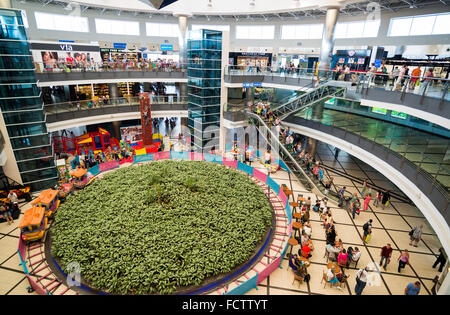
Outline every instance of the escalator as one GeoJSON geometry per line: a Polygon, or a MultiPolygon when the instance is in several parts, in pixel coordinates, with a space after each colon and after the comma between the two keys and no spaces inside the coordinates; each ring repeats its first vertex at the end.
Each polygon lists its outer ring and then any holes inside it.
{"type": "Polygon", "coordinates": [[[313,90],[303,94],[296,98],[278,106],[273,109],[273,113],[277,116],[282,120],[291,114],[300,110],[315,103],[330,97],[332,96],[337,97],[344,97],[345,95],[346,89],[342,87],[337,87],[326,84],[328,83],[323,83],[313,90]]]}
{"type": "MultiPolygon", "coordinates": [[[[336,187],[334,185],[327,191],[322,183],[309,173],[306,167],[302,167],[296,159],[290,154],[288,150],[281,142],[277,135],[273,133],[262,118],[257,114],[246,110],[248,116],[259,132],[266,140],[270,144],[274,147],[278,146],[280,158],[285,164],[291,173],[294,175],[304,188],[319,196],[326,196],[331,199],[338,200],[336,187]]],[[[280,117],[281,120],[293,113],[331,96],[345,96],[345,88],[330,86],[324,81],[320,86],[309,92],[303,94],[296,98],[274,108],[273,111],[276,116],[280,117]]]]}

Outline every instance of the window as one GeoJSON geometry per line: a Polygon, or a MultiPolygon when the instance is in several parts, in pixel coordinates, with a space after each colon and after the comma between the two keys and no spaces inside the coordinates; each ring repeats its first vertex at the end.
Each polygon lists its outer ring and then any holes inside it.
{"type": "Polygon", "coordinates": [[[179,33],[179,29],[178,24],[160,23],[146,23],[146,35],[149,36],[171,37],[178,37],[179,33]]]}
{"type": "Polygon", "coordinates": [[[96,18],[95,21],[96,28],[96,32],[102,34],[106,34],[129,35],[140,35],[139,26],[139,22],[129,21],[118,20],[114,20],[100,19],[96,18]]]}
{"type": "Polygon", "coordinates": [[[353,22],[337,23],[335,31],[335,38],[358,38],[373,37],[377,37],[380,24],[380,20],[369,20],[367,21],[359,21],[353,22]]]}
{"type": "Polygon", "coordinates": [[[395,18],[391,19],[389,31],[387,36],[412,36],[423,35],[446,34],[450,34],[450,13],[445,13],[441,14],[429,15],[409,17],[395,18]]]}
{"type": "Polygon", "coordinates": [[[274,25],[262,26],[264,25],[255,26],[251,25],[253,26],[236,26],[236,39],[274,39],[274,33],[275,27],[274,25]]]}
{"type": "Polygon", "coordinates": [[[323,24],[310,24],[312,25],[304,24],[299,25],[282,25],[281,30],[281,39],[318,39],[322,38],[323,32],[323,24]]]}
{"type": "Polygon", "coordinates": [[[230,25],[205,25],[193,24],[191,27],[192,30],[205,29],[207,29],[219,31],[230,31],[230,25]]]}
{"type": "Polygon", "coordinates": [[[36,25],[38,29],[42,29],[62,31],[83,32],[89,32],[88,19],[87,17],[74,16],[68,15],[53,14],[40,12],[35,12],[36,25]]]}

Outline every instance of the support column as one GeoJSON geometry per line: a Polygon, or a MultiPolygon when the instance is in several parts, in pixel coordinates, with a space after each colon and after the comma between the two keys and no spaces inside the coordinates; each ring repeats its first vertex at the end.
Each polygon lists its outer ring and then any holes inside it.
{"type": "Polygon", "coordinates": [[[110,99],[117,99],[118,97],[118,87],[116,83],[108,83],[108,87],[110,99]]]}
{"type": "Polygon", "coordinates": [[[325,26],[322,39],[319,62],[319,69],[318,76],[328,76],[329,74],[332,56],[334,45],[334,34],[337,20],[339,13],[339,8],[335,7],[327,8],[325,26]]]}
{"type": "Polygon", "coordinates": [[[112,122],[113,128],[114,137],[117,139],[121,139],[120,129],[121,125],[121,121],[114,121],[112,122]]]}
{"type": "Polygon", "coordinates": [[[246,108],[248,103],[248,102],[252,102],[253,105],[254,101],[254,88],[246,88],[246,103],[247,101],[246,108]]]}
{"type": "Polygon", "coordinates": [[[186,68],[187,60],[186,41],[187,19],[190,15],[189,14],[181,13],[174,13],[173,16],[178,17],[179,35],[179,61],[182,68],[186,68]]]}

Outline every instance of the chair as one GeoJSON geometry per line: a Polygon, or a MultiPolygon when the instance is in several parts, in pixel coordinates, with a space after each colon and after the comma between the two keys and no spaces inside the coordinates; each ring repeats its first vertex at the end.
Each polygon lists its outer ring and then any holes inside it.
{"type": "Polygon", "coordinates": [[[326,272],[323,272],[323,276],[321,281],[322,282],[320,283],[325,282],[324,284],[324,288],[325,288],[327,283],[331,284],[330,285],[330,289],[333,285],[332,283],[328,281],[328,277],[326,272]]]}
{"type": "Polygon", "coordinates": [[[355,264],[355,268],[356,268],[359,261],[361,257],[359,257],[357,261],[355,261],[352,259],[349,260],[349,264],[348,264],[350,268],[350,264],[353,263],[355,264]]]}
{"type": "Polygon", "coordinates": [[[340,282],[342,286],[342,288],[346,288],[344,287],[346,286],[348,282],[348,277],[349,279],[350,275],[346,275],[346,277],[343,277],[341,282],[340,282]]]}
{"type": "Polygon", "coordinates": [[[294,273],[294,278],[292,283],[293,285],[295,281],[298,281],[299,282],[298,286],[300,287],[300,284],[304,283],[303,282],[304,277],[303,279],[303,277],[299,276],[294,273]]]}
{"type": "Polygon", "coordinates": [[[327,260],[327,262],[326,260],[327,264],[330,259],[330,252],[327,251],[325,247],[325,253],[323,257],[328,259],[327,260]]]}

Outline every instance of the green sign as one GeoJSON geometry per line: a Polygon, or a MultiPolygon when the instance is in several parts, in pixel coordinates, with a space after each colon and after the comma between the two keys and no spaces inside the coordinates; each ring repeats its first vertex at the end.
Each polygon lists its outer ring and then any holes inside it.
{"type": "Polygon", "coordinates": [[[387,109],[373,107],[372,110],[372,112],[385,115],[387,114],[387,109]]]}
{"type": "Polygon", "coordinates": [[[407,119],[408,115],[404,113],[395,111],[392,110],[391,112],[391,116],[394,117],[402,119],[407,119]]]}
{"type": "Polygon", "coordinates": [[[335,105],[336,101],[336,98],[332,98],[328,100],[324,103],[330,105],[335,105]]]}

